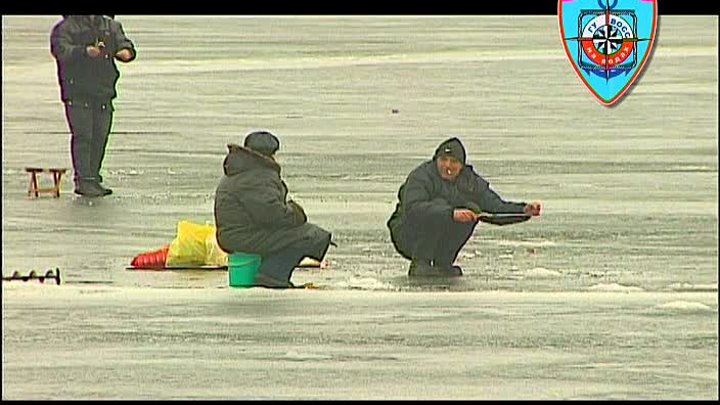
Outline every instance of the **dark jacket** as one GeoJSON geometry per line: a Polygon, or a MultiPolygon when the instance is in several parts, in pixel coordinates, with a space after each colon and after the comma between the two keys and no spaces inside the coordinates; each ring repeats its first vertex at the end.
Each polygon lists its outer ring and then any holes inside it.
{"type": "MultiPolygon", "coordinates": [[[[287,200],[288,188],[280,176],[281,168],[275,161],[252,150],[238,145],[228,145],[229,152],[223,164],[225,174],[216,190],[214,211],[218,243],[225,252],[238,252],[255,253],[263,256],[278,251],[302,241],[311,241],[330,240],[330,233],[315,225],[307,223],[307,218],[302,208],[291,200],[287,200]]],[[[312,252],[307,255],[321,261],[324,252],[312,252]]]]}
{"type": "Polygon", "coordinates": [[[103,101],[109,101],[116,97],[116,83],[119,77],[114,55],[121,49],[129,49],[132,53],[132,60],[136,55],[133,43],[126,37],[121,24],[117,21],[107,16],[97,16],[93,17],[86,15],[68,15],[54,26],[51,33],[51,53],[55,57],[57,65],[57,72],[61,90],[61,99],[65,101],[75,99],[91,99],[103,101]],[[105,54],[93,59],[87,55],[86,47],[100,42],[105,44],[105,54]]]}
{"type": "MultiPolygon", "coordinates": [[[[525,202],[509,202],[504,200],[490,188],[489,182],[476,173],[472,165],[466,164],[454,182],[447,181],[441,177],[436,165],[436,161],[443,146],[448,144],[457,146],[461,149],[462,157],[461,161],[464,161],[465,151],[459,140],[453,138],[444,142],[438,147],[432,160],[427,161],[421,164],[412,171],[399,189],[397,207],[386,224],[393,234],[407,217],[417,211],[422,211],[426,214],[444,215],[451,219],[455,208],[467,208],[476,212],[497,213],[523,213],[525,202]]],[[[427,215],[420,215],[417,217],[424,217],[427,215]]]]}

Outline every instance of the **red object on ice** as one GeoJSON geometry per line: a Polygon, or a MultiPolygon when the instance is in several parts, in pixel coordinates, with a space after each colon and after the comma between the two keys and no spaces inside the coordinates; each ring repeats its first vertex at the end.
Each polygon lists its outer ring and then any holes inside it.
{"type": "Polygon", "coordinates": [[[165,267],[169,249],[170,245],[167,245],[160,249],[140,254],[133,259],[130,265],[135,268],[141,268],[164,269],[165,267]]]}

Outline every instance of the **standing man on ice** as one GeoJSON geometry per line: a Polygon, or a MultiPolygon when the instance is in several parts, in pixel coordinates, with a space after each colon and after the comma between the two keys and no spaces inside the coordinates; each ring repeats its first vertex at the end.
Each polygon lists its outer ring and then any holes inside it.
{"type": "Polygon", "coordinates": [[[89,197],[98,197],[112,194],[112,189],[103,187],[100,173],[112,124],[114,107],[112,103],[116,96],[116,84],[120,75],[114,60],[126,63],[135,60],[136,54],[134,45],[125,34],[122,25],[111,16],[99,15],[64,15],[62,20],[52,28],[50,40],[52,54],[56,60],[58,78],[67,121],[71,132],[71,152],[75,193],[89,197]]]}
{"type": "Polygon", "coordinates": [[[405,258],[411,260],[408,276],[462,276],[462,268],[453,264],[462,247],[467,243],[483,213],[502,214],[521,214],[516,216],[483,220],[499,225],[521,222],[540,215],[541,206],[539,202],[526,203],[505,201],[489,187],[489,182],[479,176],[471,165],[466,164],[466,151],[460,140],[454,137],[441,143],[436,150],[432,159],[421,164],[411,172],[399,190],[397,207],[387,222],[394,248],[405,258]]]}

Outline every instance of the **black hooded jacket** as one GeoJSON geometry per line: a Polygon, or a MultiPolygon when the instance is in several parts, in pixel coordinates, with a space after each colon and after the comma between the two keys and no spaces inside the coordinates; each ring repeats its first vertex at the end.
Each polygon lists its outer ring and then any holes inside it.
{"type": "MultiPolygon", "coordinates": [[[[274,160],[252,150],[238,145],[231,144],[223,165],[225,175],[221,180],[216,190],[214,211],[218,244],[226,252],[238,252],[255,253],[264,256],[304,240],[315,246],[319,240],[330,240],[330,233],[315,225],[308,223],[306,215],[300,206],[287,198],[288,190],[280,175],[282,169],[274,160]]],[[[311,252],[308,256],[321,261],[323,252],[311,252]]]]}
{"type": "Polygon", "coordinates": [[[136,56],[135,46],[126,36],[120,23],[109,16],[67,15],[53,27],[51,34],[51,53],[56,58],[58,78],[61,90],[61,99],[65,101],[77,98],[82,99],[98,100],[104,102],[114,99],[117,95],[115,88],[119,75],[114,56],[120,49],[129,49],[132,54],[132,61],[136,56]],[[86,48],[91,45],[97,45],[101,41],[104,45],[104,54],[96,58],[92,58],[87,55],[86,48]]]}
{"type": "Polygon", "coordinates": [[[490,213],[523,213],[525,202],[509,202],[504,200],[490,188],[489,182],[476,173],[471,165],[465,163],[466,150],[458,138],[450,138],[439,145],[432,159],[421,164],[412,171],[400,188],[398,194],[398,202],[395,210],[387,222],[388,226],[392,233],[404,222],[407,216],[416,210],[420,210],[427,214],[444,215],[451,219],[454,209],[461,208],[471,209],[477,213],[483,212],[490,213]],[[448,148],[453,155],[466,165],[454,182],[446,180],[441,177],[436,165],[437,158],[448,148]]]}

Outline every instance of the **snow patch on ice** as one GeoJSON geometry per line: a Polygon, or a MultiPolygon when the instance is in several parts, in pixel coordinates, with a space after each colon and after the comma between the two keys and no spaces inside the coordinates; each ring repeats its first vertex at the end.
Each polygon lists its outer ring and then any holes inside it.
{"type": "Polygon", "coordinates": [[[663,304],[658,305],[655,307],[659,309],[680,311],[687,312],[706,312],[713,311],[713,309],[707,305],[703,304],[699,302],[689,301],[674,301],[663,304]]]}
{"type": "Polygon", "coordinates": [[[640,292],[644,291],[642,288],[633,286],[627,286],[615,283],[606,284],[602,283],[598,284],[592,286],[587,289],[591,291],[612,292],[640,292]]]}
{"type": "Polygon", "coordinates": [[[110,170],[109,172],[114,175],[136,176],[143,174],[144,174],[144,170],[139,170],[131,169],[127,170],[123,169],[118,169],[120,170],[110,170]]]}
{"type": "Polygon", "coordinates": [[[337,283],[333,283],[333,288],[346,289],[374,290],[396,290],[397,288],[391,284],[382,282],[374,278],[370,277],[364,277],[362,278],[355,278],[345,281],[341,281],[337,283]]]}
{"type": "Polygon", "coordinates": [[[561,273],[555,270],[551,270],[541,267],[537,267],[528,270],[524,272],[524,275],[529,278],[549,278],[560,277],[561,273]]]}
{"type": "Polygon", "coordinates": [[[308,353],[301,353],[294,350],[290,350],[283,356],[285,359],[293,361],[301,361],[324,360],[328,360],[332,359],[332,356],[326,354],[308,353]]]}
{"type": "Polygon", "coordinates": [[[678,283],[674,283],[669,286],[670,289],[674,291],[707,291],[714,292],[712,291],[718,292],[718,283],[704,284],[700,284],[678,283]]]}
{"type": "Polygon", "coordinates": [[[539,239],[537,240],[499,240],[495,242],[499,246],[509,246],[518,247],[522,246],[529,247],[540,247],[555,246],[558,244],[554,241],[546,240],[539,239]]]}

